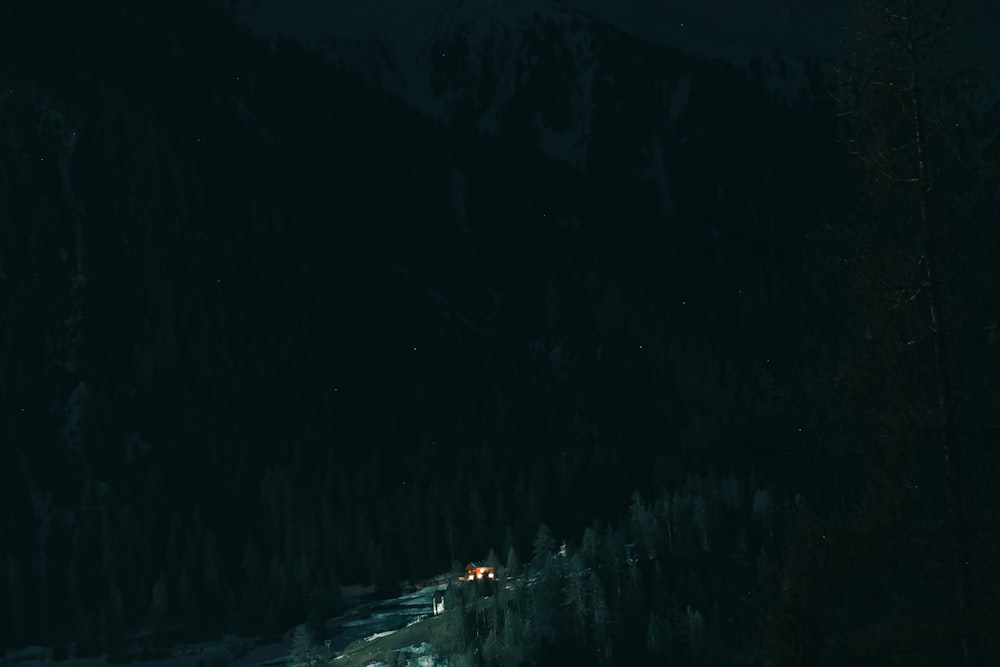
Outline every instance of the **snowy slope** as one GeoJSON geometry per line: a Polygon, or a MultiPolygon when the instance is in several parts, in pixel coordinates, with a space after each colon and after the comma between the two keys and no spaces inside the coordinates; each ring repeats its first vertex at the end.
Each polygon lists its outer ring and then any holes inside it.
{"type": "MultiPolygon", "coordinates": [[[[129,664],[145,667],[215,667],[222,665],[229,667],[284,667],[289,664],[292,650],[294,629],[290,629],[279,639],[228,636],[218,641],[207,641],[194,644],[176,646],[156,658],[137,660],[129,664]]],[[[365,602],[326,622],[324,639],[329,639],[331,652],[335,655],[356,640],[387,635],[431,615],[431,601],[434,594],[441,586],[437,583],[431,583],[393,599],[365,602]]],[[[109,667],[116,663],[103,656],[91,658],[74,658],[52,662],[50,649],[31,647],[0,655],[0,665],[17,665],[21,667],[51,667],[55,663],[65,667],[109,667]]]]}

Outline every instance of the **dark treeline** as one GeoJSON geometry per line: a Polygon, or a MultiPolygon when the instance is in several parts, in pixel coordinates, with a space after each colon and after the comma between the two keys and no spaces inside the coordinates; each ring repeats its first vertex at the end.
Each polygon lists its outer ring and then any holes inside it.
{"type": "Polygon", "coordinates": [[[778,605],[779,591],[774,586],[782,539],[791,529],[786,508],[754,479],[734,474],[691,476],[683,484],[651,501],[635,493],[625,519],[612,525],[597,522],[584,530],[578,546],[559,545],[548,525],[541,526],[531,546],[530,559],[522,566],[515,551],[509,551],[506,564],[498,563],[497,583],[464,583],[447,589],[443,617],[431,636],[434,645],[450,664],[519,664],[536,660],[540,664],[661,664],[669,659],[680,664],[765,664],[785,640],[766,615],[778,605]]]}
{"type": "MultiPolygon", "coordinates": [[[[151,645],[228,633],[274,633],[340,609],[340,584],[374,584],[381,595],[497,548],[518,580],[483,602],[453,589],[440,649],[457,661],[631,664],[775,661],[780,664],[838,664],[925,654],[936,665],[960,643],[985,653],[990,604],[992,490],[984,451],[996,401],[995,272],[987,268],[998,234],[990,226],[989,136],[946,136],[979,165],[974,177],[942,161],[929,203],[949,222],[933,234],[948,265],[949,348],[947,386],[923,311],[903,312],[930,293],[911,282],[913,301],[882,301],[885,284],[922,266],[924,229],[914,227],[909,165],[875,193],[869,175],[851,181],[847,144],[837,144],[833,110],[807,90],[799,107],[775,101],[749,73],[598,32],[611,75],[594,75],[601,91],[585,169],[574,169],[540,155],[526,108],[509,114],[508,141],[433,122],[292,43],[257,41],[216,4],[101,1],[71,8],[53,0],[3,5],[0,18],[0,479],[6,507],[0,523],[0,647],[47,645],[60,654],[127,656],[139,637],[151,645]],[[640,172],[655,129],[672,187],[669,212],[640,172]],[[687,94],[687,105],[664,129],[644,99],[655,84],[687,94]],[[940,426],[938,399],[900,389],[950,386],[949,441],[905,446],[940,426]],[[877,623],[900,630],[896,644],[861,638],[854,610],[874,600],[877,623]],[[954,620],[936,634],[892,610],[918,603],[954,620]],[[967,455],[951,478],[934,476],[957,446],[967,455]],[[965,574],[948,557],[957,548],[978,560],[965,574]],[[575,546],[565,558],[550,557],[564,537],[575,546]],[[892,562],[900,582],[879,583],[892,562]],[[966,492],[962,512],[954,513],[955,489],[966,492]]],[[[909,117],[858,97],[857,124],[842,133],[869,147],[907,145],[909,117]]],[[[541,95],[545,82],[529,81],[527,95],[541,95]]]]}

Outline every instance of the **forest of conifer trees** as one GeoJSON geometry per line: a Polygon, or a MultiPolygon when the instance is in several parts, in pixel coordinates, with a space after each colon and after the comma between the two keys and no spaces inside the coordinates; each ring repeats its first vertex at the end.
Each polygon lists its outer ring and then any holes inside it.
{"type": "Polygon", "coordinates": [[[343,612],[342,586],[362,583],[382,598],[487,552],[499,584],[449,586],[445,614],[429,640],[448,664],[982,665],[998,658],[996,437],[1000,410],[998,169],[1000,115],[988,68],[964,47],[962,3],[858,0],[842,58],[794,105],[769,95],[755,76],[728,65],[634,45],[651,62],[606,85],[592,170],[570,169],[531,147],[431,121],[291,41],[256,39],[217,2],[150,3],[146,12],[114,0],[68,10],[55,0],[0,6],[0,458],[0,650],[43,645],[54,659],[103,655],[116,662],[161,655],[176,643],[236,634],[274,639],[298,624],[343,612]],[[661,140],[664,159],[676,174],[672,219],[665,219],[651,188],[614,166],[646,150],[633,142],[648,114],[635,95],[672,67],[689,77],[688,110],[661,140]],[[462,222],[452,203],[456,187],[464,191],[462,222]]]}

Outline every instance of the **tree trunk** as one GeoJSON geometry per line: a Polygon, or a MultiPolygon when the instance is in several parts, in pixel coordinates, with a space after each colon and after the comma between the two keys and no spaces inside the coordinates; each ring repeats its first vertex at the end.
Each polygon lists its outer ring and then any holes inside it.
{"type": "Polygon", "coordinates": [[[961,635],[962,663],[964,667],[970,666],[969,652],[972,636],[968,600],[970,586],[968,565],[969,553],[960,469],[958,463],[958,448],[955,441],[955,414],[948,363],[945,315],[937,266],[938,254],[934,213],[931,206],[926,127],[921,96],[920,60],[913,25],[915,19],[913,0],[906,0],[906,47],[909,55],[912,117],[918,166],[917,184],[920,216],[924,235],[924,253],[923,262],[926,276],[927,314],[931,328],[938,407],[941,422],[939,432],[950,504],[952,543],[952,564],[961,635]]]}

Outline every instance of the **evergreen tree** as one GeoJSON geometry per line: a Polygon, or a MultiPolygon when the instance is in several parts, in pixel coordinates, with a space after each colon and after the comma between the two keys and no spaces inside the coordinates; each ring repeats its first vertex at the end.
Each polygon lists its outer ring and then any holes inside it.
{"type": "Polygon", "coordinates": [[[543,570],[548,568],[554,555],[556,554],[557,545],[555,537],[548,525],[543,523],[539,527],[533,543],[532,557],[531,564],[533,569],[538,570],[543,570]]]}
{"type": "Polygon", "coordinates": [[[322,658],[322,651],[314,636],[306,625],[300,625],[296,627],[293,637],[292,649],[289,663],[290,667],[312,667],[319,664],[322,658]]]}
{"type": "Polygon", "coordinates": [[[507,577],[513,578],[519,576],[520,572],[520,562],[516,550],[513,545],[508,549],[505,568],[507,577]]]}

